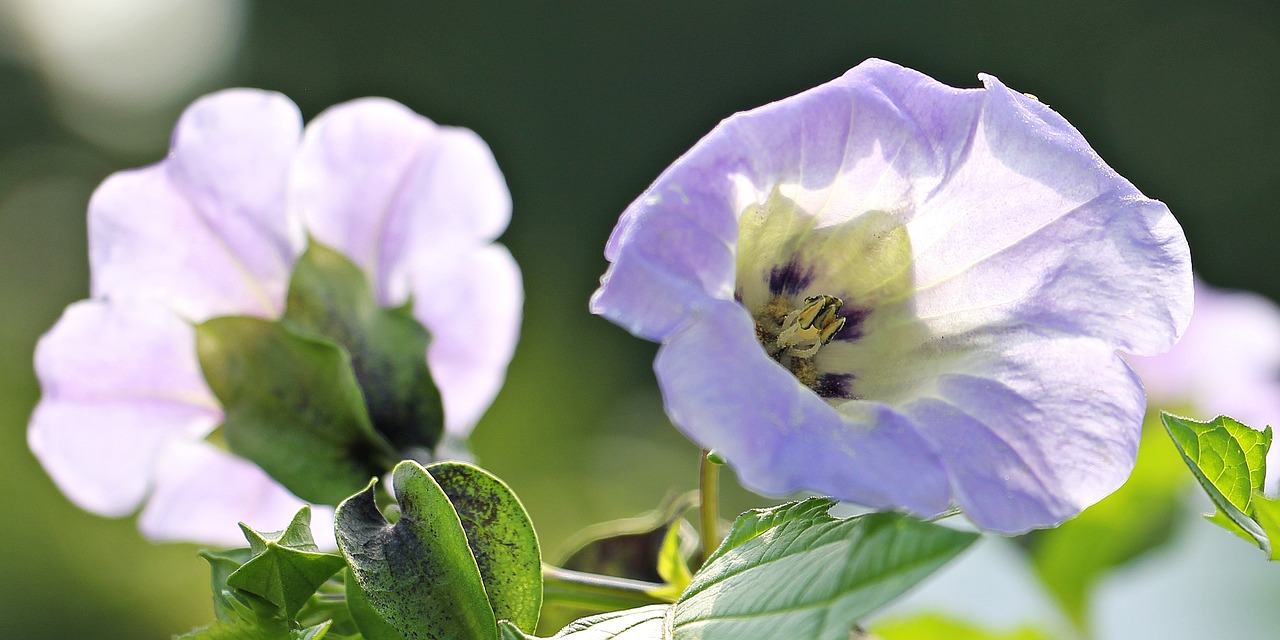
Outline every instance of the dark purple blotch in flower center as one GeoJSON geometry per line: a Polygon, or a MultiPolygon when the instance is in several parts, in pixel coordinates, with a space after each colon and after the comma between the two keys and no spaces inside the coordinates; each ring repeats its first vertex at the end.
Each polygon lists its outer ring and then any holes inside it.
{"type": "Polygon", "coordinates": [[[871,314],[871,309],[854,305],[848,299],[844,299],[842,307],[837,316],[845,319],[844,325],[831,339],[850,342],[855,341],[864,336],[863,325],[866,319],[871,314]]]}
{"type": "Polygon", "coordinates": [[[769,289],[774,296],[783,295],[794,296],[808,287],[812,282],[814,275],[814,270],[801,264],[797,260],[793,260],[784,265],[772,268],[769,277],[769,289]]]}
{"type": "Polygon", "coordinates": [[[846,399],[852,397],[852,382],[854,378],[853,374],[845,373],[822,373],[817,376],[813,389],[821,398],[842,398],[846,399]]]}

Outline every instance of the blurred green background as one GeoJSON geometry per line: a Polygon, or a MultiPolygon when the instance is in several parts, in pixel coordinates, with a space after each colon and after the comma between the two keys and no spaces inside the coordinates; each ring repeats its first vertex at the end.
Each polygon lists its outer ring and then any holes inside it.
{"type": "MultiPolygon", "coordinates": [[[[585,311],[605,262],[600,253],[619,212],[666,166],[722,118],[829,80],[867,57],[882,57],[920,70],[952,85],[975,86],[977,72],[987,72],[1051,105],[1077,126],[1106,160],[1147,194],[1167,202],[1185,227],[1198,271],[1211,283],[1280,295],[1274,264],[1280,160],[1280,4],[1266,1],[1209,3],[1184,1],[895,3],[877,2],[339,2],[335,0],[0,0],[0,488],[0,638],[164,638],[211,620],[206,567],[190,546],[146,544],[129,520],[109,521],[76,510],[53,487],[25,446],[25,422],[39,394],[30,366],[33,345],[68,303],[87,295],[84,207],[94,186],[110,172],[159,160],[179,110],[197,95],[229,85],[282,90],[310,117],[331,104],[366,95],[386,95],[441,123],[473,128],[491,145],[514,196],[514,217],[504,240],[522,266],[527,292],[523,338],[504,389],[473,441],[481,462],[507,480],[525,500],[548,550],[555,551],[572,532],[591,522],[634,514],[695,483],[696,451],[666,423],[649,365],[654,348],[585,311]]],[[[1276,601],[1280,576],[1227,534],[1158,557],[1159,563],[1200,563],[1222,576],[1245,575],[1247,600],[1276,601]]],[[[1164,618],[1189,631],[1202,619],[1248,618],[1247,629],[1280,628],[1280,612],[1272,605],[1242,616],[1213,610],[1132,611],[1133,619],[1164,618]]],[[[1141,637],[1118,623],[1098,629],[1098,638],[1141,637]]],[[[726,511],[751,506],[753,497],[731,490],[726,511]]],[[[1155,594],[1195,588],[1156,584],[1155,594]]]]}

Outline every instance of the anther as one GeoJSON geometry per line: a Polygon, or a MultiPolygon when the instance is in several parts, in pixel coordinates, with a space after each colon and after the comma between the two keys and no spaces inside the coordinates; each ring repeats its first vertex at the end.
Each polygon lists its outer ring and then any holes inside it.
{"type": "Polygon", "coordinates": [[[776,342],[777,347],[788,355],[800,358],[811,358],[842,329],[847,319],[838,316],[844,302],[840,298],[824,294],[805,298],[805,306],[787,314],[782,323],[782,328],[777,337],[776,342]]]}

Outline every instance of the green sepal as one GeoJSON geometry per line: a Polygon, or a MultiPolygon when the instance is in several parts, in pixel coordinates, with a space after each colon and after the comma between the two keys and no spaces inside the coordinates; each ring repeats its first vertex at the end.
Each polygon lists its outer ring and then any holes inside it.
{"type": "Polygon", "coordinates": [[[310,508],[304,505],[284,531],[262,534],[242,524],[240,526],[249,542],[253,557],[227,577],[228,586],[256,595],[281,608],[289,619],[293,619],[321,585],[346,564],[342,555],[320,552],[314,542],[310,528],[310,508]]]}
{"type": "Polygon", "coordinates": [[[197,349],[204,376],[226,412],[222,430],[229,449],[257,464],[302,500],[319,504],[336,504],[364,486],[370,477],[385,472],[399,455],[372,427],[348,354],[332,341],[303,335],[280,323],[249,317],[230,316],[211,319],[196,326],[197,349]]]}
{"type": "MultiPolygon", "coordinates": [[[[1211,521],[1256,545],[1276,560],[1277,552],[1273,550],[1268,530],[1255,518],[1255,502],[1267,501],[1262,492],[1266,469],[1266,455],[1272,440],[1271,427],[1258,431],[1226,416],[1220,416],[1209,422],[1202,422],[1161,412],[1161,420],[1187,465],[1217,508],[1216,513],[1205,516],[1211,521]]],[[[1265,519],[1270,520],[1271,505],[1267,505],[1265,519]]]]}
{"type": "Polygon", "coordinates": [[[363,491],[342,502],[336,510],[335,521],[338,544],[349,565],[348,580],[354,578],[369,605],[389,626],[406,637],[448,640],[492,640],[497,637],[496,619],[487,599],[480,571],[469,547],[463,525],[443,489],[422,466],[407,460],[394,467],[393,485],[402,516],[392,525],[378,508],[375,496],[376,479],[363,491]]]}
{"type": "Polygon", "coordinates": [[[250,605],[227,584],[228,577],[252,557],[250,549],[234,549],[225,551],[202,550],[197,553],[210,564],[211,578],[211,590],[213,594],[215,618],[220,621],[233,621],[243,616],[245,608],[250,605]]]}
{"type": "Polygon", "coordinates": [[[537,626],[543,598],[543,584],[539,544],[532,522],[523,506],[509,487],[495,476],[476,466],[468,463],[450,461],[427,465],[426,470],[445,493],[460,521],[479,572],[495,618],[509,620],[525,631],[532,632],[537,626]]]}
{"type": "Polygon", "coordinates": [[[250,549],[237,549],[228,551],[202,551],[198,554],[209,562],[211,570],[211,585],[214,596],[214,607],[216,622],[178,637],[178,640],[318,640],[324,636],[331,623],[327,622],[303,629],[296,629],[284,615],[280,607],[257,595],[234,588],[228,584],[231,576],[253,558],[250,549]]]}
{"type": "Polygon", "coordinates": [[[440,396],[427,366],[426,353],[431,336],[413,316],[408,307],[384,308],[380,306],[365,274],[345,256],[312,240],[295,266],[288,293],[284,320],[305,333],[331,340],[347,351],[355,377],[363,391],[368,414],[375,430],[399,452],[401,458],[422,458],[420,451],[432,451],[443,434],[443,410],[440,396]]]}

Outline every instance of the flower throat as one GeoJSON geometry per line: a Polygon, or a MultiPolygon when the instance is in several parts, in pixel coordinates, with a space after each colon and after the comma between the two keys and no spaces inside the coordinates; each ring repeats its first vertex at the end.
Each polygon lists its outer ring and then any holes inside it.
{"type": "Polygon", "coordinates": [[[844,301],[835,296],[823,294],[805,298],[803,306],[795,309],[793,299],[785,295],[777,295],[754,314],[756,337],[769,355],[789,370],[805,385],[815,389],[818,385],[818,372],[811,359],[845,326],[847,318],[839,316],[844,301]]]}

